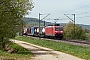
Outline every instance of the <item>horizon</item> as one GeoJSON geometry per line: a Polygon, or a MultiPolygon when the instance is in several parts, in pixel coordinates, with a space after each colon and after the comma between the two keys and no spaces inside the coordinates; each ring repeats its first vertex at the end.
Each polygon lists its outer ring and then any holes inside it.
{"type": "MultiPolygon", "coordinates": [[[[89,24],[79,24],[82,25],[89,25],[90,26],[89,24]]],[[[27,18],[32,18],[34,17],[24,17],[27,18]]],[[[53,23],[55,22],[51,22],[49,23],[53,23]]],[[[64,22],[66,25],[68,22],[67,23],[64,22]]],[[[36,19],[37,19],[39,18],[34,18],[36,19]]],[[[49,21],[44,21],[47,22],[49,21]]],[[[57,21],[57,23],[58,23],[58,22],[57,21]]],[[[59,23],[60,23],[60,22],[59,21],[59,23]]],[[[61,21],[61,23],[62,23],[62,22],[61,21]]]]}

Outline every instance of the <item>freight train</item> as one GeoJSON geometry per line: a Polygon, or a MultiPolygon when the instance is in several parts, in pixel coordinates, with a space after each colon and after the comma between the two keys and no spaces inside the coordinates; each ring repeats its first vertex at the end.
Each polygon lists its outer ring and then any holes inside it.
{"type": "Polygon", "coordinates": [[[51,37],[55,38],[59,38],[62,39],[63,37],[64,31],[63,30],[63,26],[60,26],[59,24],[55,24],[53,25],[49,25],[45,27],[29,27],[24,30],[24,35],[28,35],[42,37],[47,37],[51,38],[51,37]],[[39,32],[39,30],[40,30],[40,31],[39,32]]]}

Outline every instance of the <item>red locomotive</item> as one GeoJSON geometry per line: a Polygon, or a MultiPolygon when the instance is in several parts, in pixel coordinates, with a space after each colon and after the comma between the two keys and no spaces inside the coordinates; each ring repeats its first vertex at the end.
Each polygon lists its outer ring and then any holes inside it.
{"type": "Polygon", "coordinates": [[[64,34],[63,30],[63,26],[49,26],[45,28],[45,35],[51,37],[59,38],[62,39],[63,37],[63,32],[64,34]]]}

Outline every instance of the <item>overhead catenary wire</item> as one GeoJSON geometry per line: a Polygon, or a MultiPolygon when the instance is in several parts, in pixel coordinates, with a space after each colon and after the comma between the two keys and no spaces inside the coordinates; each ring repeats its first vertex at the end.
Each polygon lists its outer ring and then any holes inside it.
{"type": "MultiPolygon", "coordinates": [[[[77,10],[88,7],[90,7],[90,4],[82,7],[81,7],[69,10],[61,12],[56,12],[56,15],[58,13],[62,14],[66,14],[65,13],[77,10]]],[[[53,14],[53,13],[52,12],[52,14],[53,14]]]]}
{"type": "MultiPolygon", "coordinates": [[[[85,17],[90,17],[90,16],[85,16],[85,15],[88,15],[90,13],[89,10],[88,11],[85,11],[84,12],[82,11],[81,13],[79,12],[79,13],[75,13],[77,11],[84,8],[87,8],[90,7],[90,4],[85,6],[87,6],[79,7],[79,8],[76,8],[71,10],[65,11],[64,12],[60,12],[60,13],[58,12],[59,13],[59,17],[55,18],[55,17],[49,18],[49,19],[45,19],[45,20],[54,20],[54,19],[60,19],[56,21],[59,21],[62,20],[62,21],[70,20],[65,18],[64,14],[68,14],[71,15],[71,14],[76,14],[76,19],[78,19],[78,18],[85,18],[85,17]],[[69,12],[71,12],[70,14],[69,12]],[[64,16],[64,18],[62,18],[64,16]],[[75,11],[75,12],[74,11],[75,11]]],[[[50,13],[50,15],[53,15],[53,13],[50,13]]],[[[54,15],[55,15],[55,14],[54,15]]]]}
{"type": "Polygon", "coordinates": [[[90,16],[84,16],[80,17],[78,17],[76,18],[81,18],[90,17],[90,16]]]}
{"type": "MultiPolygon", "coordinates": [[[[60,12],[61,14],[65,14],[65,13],[77,10],[88,7],[90,7],[90,4],[82,7],[81,7],[74,9],[62,12],[60,12]]],[[[81,15],[90,13],[89,10],[88,12],[84,12],[76,14],[77,15],[81,15]]],[[[58,18],[61,16],[57,17],[58,18]]],[[[69,14],[71,14],[70,12],[69,14]]],[[[59,13],[59,12],[58,11],[58,13],[59,13]]]]}
{"type": "Polygon", "coordinates": [[[85,12],[81,13],[77,14],[77,15],[81,15],[90,13],[90,12],[85,12]]]}

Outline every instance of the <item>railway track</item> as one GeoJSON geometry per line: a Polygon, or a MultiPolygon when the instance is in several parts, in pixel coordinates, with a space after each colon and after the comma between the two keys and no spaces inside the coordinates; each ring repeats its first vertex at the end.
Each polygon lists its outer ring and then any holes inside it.
{"type": "Polygon", "coordinates": [[[90,41],[86,41],[78,40],[80,41],[76,40],[57,40],[55,41],[66,43],[74,45],[86,47],[90,48],[90,41]]]}
{"type": "Polygon", "coordinates": [[[28,36],[28,37],[41,39],[53,41],[57,42],[61,42],[74,45],[86,47],[90,48],[90,41],[88,40],[68,40],[62,39],[64,40],[54,39],[42,38],[34,37],[28,36]]]}
{"type": "Polygon", "coordinates": [[[90,41],[86,40],[63,40],[66,41],[72,42],[81,43],[86,44],[90,44],[90,41]]]}

